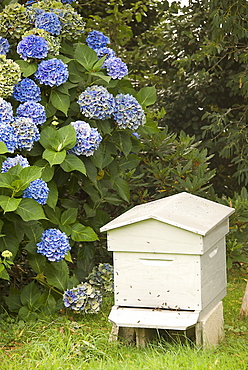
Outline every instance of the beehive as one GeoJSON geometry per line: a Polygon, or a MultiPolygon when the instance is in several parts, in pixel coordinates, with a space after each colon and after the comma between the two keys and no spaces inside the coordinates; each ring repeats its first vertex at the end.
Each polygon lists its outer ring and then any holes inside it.
{"type": "Polygon", "coordinates": [[[115,305],[122,307],[147,308],[188,311],[201,311],[205,314],[211,310],[226,294],[226,277],[225,236],[229,230],[229,217],[235,210],[231,208],[185,192],[175,195],[134,207],[102,227],[100,231],[107,231],[108,250],[113,251],[114,267],[115,305]]]}

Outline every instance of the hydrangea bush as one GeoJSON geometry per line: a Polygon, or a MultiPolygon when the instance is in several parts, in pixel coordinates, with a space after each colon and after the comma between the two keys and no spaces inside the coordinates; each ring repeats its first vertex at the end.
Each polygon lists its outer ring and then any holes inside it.
{"type": "MultiPolygon", "coordinates": [[[[130,188],[127,180],[138,166],[142,134],[156,132],[156,125],[149,119],[146,123],[145,109],[156,101],[155,90],[152,86],[135,91],[128,76],[128,67],[115,49],[115,42],[99,30],[85,29],[85,20],[76,11],[73,1],[63,0],[45,0],[23,3],[4,0],[0,14],[0,156],[1,162],[0,185],[0,253],[4,251],[7,245],[15,264],[24,259],[29,266],[27,284],[17,286],[20,292],[10,289],[5,300],[10,310],[16,312],[24,319],[37,316],[41,310],[51,311],[62,304],[76,311],[98,312],[102,298],[97,288],[103,288],[108,291],[112,290],[113,268],[106,264],[101,264],[87,277],[93,258],[99,261],[99,255],[107,257],[105,237],[100,236],[99,228],[115,213],[116,207],[125,207],[130,201],[130,188]],[[32,295],[32,304],[24,298],[32,295]]],[[[12,286],[13,272],[9,267],[5,272],[9,277],[12,286]]]]}

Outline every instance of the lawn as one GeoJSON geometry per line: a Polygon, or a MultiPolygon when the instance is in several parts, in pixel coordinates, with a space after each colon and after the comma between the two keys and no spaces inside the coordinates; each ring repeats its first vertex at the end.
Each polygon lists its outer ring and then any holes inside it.
{"type": "Polygon", "coordinates": [[[181,344],[165,342],[162,338],[152,342],[146,348],[138,348],[118,342],[109,343],[108,340],[112,325],[108,322],[108,314],[112,304],[112,296],[105,299],[103,310],[98,315],[83,315],[63,312],[55,317],[43,317],[38,322],[26,323],[4,314],[1,318],[0,331],[1,335],[0,342],[1,348],[0,357],[2,370],[29,370],[38,369],[42,370],[69,369],[75,370],[88,369],[120,370],[124,369],[175,370],[198,370],[213,369],[248,370],[248,319],[241,321],[238,316],[246,283],[247,273],[243,270],[233,269],[228,275],[228,293],[224,300],[225,334],[225,339],[217,348],[205,350],[198,348],[192,343],[181,344]]]}

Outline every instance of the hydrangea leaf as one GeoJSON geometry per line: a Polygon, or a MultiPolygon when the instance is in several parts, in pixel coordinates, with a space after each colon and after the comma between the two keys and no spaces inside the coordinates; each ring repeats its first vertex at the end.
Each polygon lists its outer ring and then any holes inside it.
{"type": "Polygon", "coordinates": [[[29,198],[23,198],[15,212],[16,213],[25,221],[30,221],[34,220],[47,219],[44,213],[42,206],[34,200],[29,198]]]}
{"type": "Polygon", "coordinates": [[[54,264],[52,264],[48,265],[46,269],[45,268],[45,273],[46,279],[48,284],[59,289],[61,291],[62,291],[66,290],[67,286],[68,278],[69,278],[69,274],[64,274],[66,273],[62,270],[60,270],[56,269],[54,265],[55,264],[59,262],[54,262],[54,264]]]}
{"type": "Polygon", "coordinates": [[[46,149],[56,149],[60,144],[59,140],[57,137],[57,131],[54,127],[46,126],[42,131],[40,137],[39,143],[46,149]]]}
{"type": "Polygon", "coordinates": [[[47,161],[43,159],[40,159],[34,163],[35,166],[43,168],[42,169],[41,179],[46,182],[48,182],[53,178],[54,172],[54,167],[51,167],[47,161]]]}
{"type": "Polygon", "coordinates": [[[0,187],[12,189],[14,189],[14,188],[12,184],[16,179],[17,181],[17,176],[11,174],[7,172],[8,173],[0,173],[0,187]]]}
{"type": "Polygon", "coordinates": [[[56,164],[60,164],[65,160],[66,154],[66,150],[63,150],[59,152],[55,151],[51,149],[45,149],[45,151],[43,153],[42,157],[48,161],[51,167],[52,166],[56,164]]]}
{"type": "Polygon", "coordinates": [[[150,87],[145,87],[143,88],[137,93],[136,98],[143,108],[144,108],[155,103],[157,98],[156,95],[156,90],[154,86],[150,87]]]}
{"type": "MultiPolygon", "coordinates": [[[[98,77],[102,80],[108,83],[110,82],[111,78],[111,76],[106,76],[104,73],[100,72],[90,72],[90,75],[97,77],[98,77]]],[[[96,81],[93,82],[96,83],[96,81]]]]}
{"type": "Polygon", "coordinates": [[[119,177],[116,177],[114,181],[113,188],[114,186],[114,188],[120,196],[123,199],[127,202],[131,201],[130,200],[130,190],[127,182],[123,179],[119,177]]]}
{"type": "Polygon", "coordinates": [[[94,231],[91,227],[87,227],[77,222],[72,225],[71,226],[72,230],[71,237],[74,241],[93,241],[98,240],[97,234],[94,231]]]}
{"type": "Polygon", "coordinates": [[[76,132],[72,125],[68,125],[61,128],[56,132],[58,140],[60,143],[57,149],[59,151],[63,149],[71,149],[76,143],[76,132]]]}
{"type": "Polygon", "coordinates": [[[26,61],[22,60],[16,60],[15,62],[19,65],[22,73],[23,77],[28,77],[35,73],[37,69],[37,64],[35,63],[30,63],[26,61]]]}
{"type": "MultiPolygon", "coordinates": [[[[46,264],[46,257],[40,254],[34,254],[28,253],[28,261],[33,270],[38,274],[42,273],[44,271],[46,264]]],[[[37,247],[36,248],[37,250],[37,247]]]]}
{"type": "Polygon", "coordinates": [[[49,208],[51,207],[46,206],[45,208],[45,212],[50,221],[51,222],[55,225],[59,225],[60,224],[61,210],[57,207],[54,209],[49,208]]]}
{"type": "Polygon", "coordinates": [[[30,166],[22,169],[19,175],[22,182],[22,185],[20,190],[23,190],[27,188],[31,182],[40,178],[42,173],[42,168],[34,166],[30,166]]]}
{"type": "Polygon", "coordinates": [[[76,156],[73,154],[67,154],[65,159],[60,165],[62,169],[66,172],[70,172],[75,170],[81,172],[82,174],[86,174],[86,169],[84,164],[81,159],[76,156]]]}
{"type": "Polygon", "coordinates": [[[58,189],[56,184],[55,181],[50,181],[48,184],[49,189],[49,193],[48,198],[46,203],[53,209],[55,209],[58,199],[58,189]]]}
{"type": "Polygon", "coordinates": [[[79,63],[88,71],[92,71],[93,67],[96,62],[98,62],[98,58],[96,52],[86,45],[80,44],[78,44],[76,48],[74,56],[78,63],[79,63]]]}
{"type": "Polygon", "coordinates": [[[72,260],[71,253],[68,251],[64,258],[65,258],[65,260],[69,262],[74,262],[72,260]]]}
{"type": "Polygon", "coordinates": [[[75,222],[77,217],[78,211],[78,209],[76,208],[70,208],[62,213],[61,218],[61,224],[64,225],[69,225],[75,222]]]}
{"type": "Polygon", "coordinates": [[[67,116],[67,113],[70,106],[70,99],[69,95],[59,92],[61,91],[56,90],[52,90],[50,96],[50,98],[51,102],[54,107],[62,112],[67,116]]]}
{"type": "Polygon", "coordinates": [[[4,154],[8,152],[8,150],[6,144],[0,141],[0,154],[4,154]]]}
{"type": "Polygon", "coordinates": [[[24,287],[21,292],[20,298],[23,305],[28,307],[30,309],[32,308],[34,304],[39,298],[41,294],[37,286],[33,280],[31,283],[25,286],[24,287]]]}
{"type": "Polygon", "coordinates": [[[0,205],[4,211],[4,213],[6,212],[10,212],[15,211],[18,207],[22,199],[20,198],[14,198],[4,195],[0,195],[0,205]]]}

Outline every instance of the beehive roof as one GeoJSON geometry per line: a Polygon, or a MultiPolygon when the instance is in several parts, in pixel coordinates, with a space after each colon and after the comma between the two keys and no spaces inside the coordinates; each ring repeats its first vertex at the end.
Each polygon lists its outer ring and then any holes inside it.
{"type": "Polygon", "coordinates": [[[204,236],[219,224],[231,215],[235,211],[233,208],[184,192],[140,205],[134,207],[105,225],[99,230],[103,231],[107,231],[132,224],[149,219],[154,219],[164,223],[178,227],[204,236]]]}

